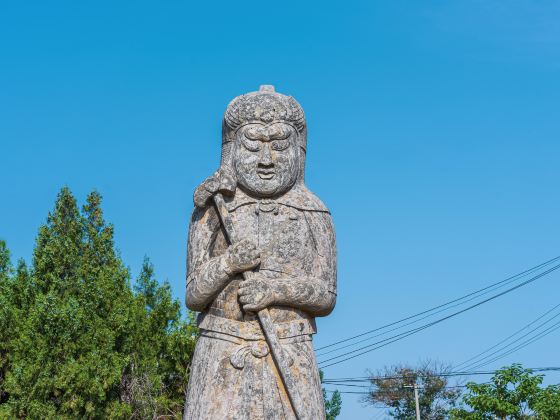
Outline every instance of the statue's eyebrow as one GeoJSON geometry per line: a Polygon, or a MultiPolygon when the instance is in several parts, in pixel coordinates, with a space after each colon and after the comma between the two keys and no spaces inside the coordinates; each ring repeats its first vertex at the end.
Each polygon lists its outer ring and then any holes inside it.
{"type": "Polygon", "coordinates": [[[247,129],[244,133],[246,137],[252,140],[257,140],[265,142],[276,140],[281,140],[285,139],[289,137],[291,133],[291,126],[281,125],[277,123],[270,126],[258,127],[251,127],[247,129]]]}
{"type": "Polygon", "coordinates": [[[273,133],[268,135],[269,140],[283,140],[289,137],[291,133],[289,129],[284,126],[282,126],[281,130],[273,132],[273,133]]]}
{"type": "Polygon", "coordinates": [[[268,141],[266,140],[268,140],[267,136],[263,132],[264,127],[249,127],[244,131],[244,135],[248,138],[252,140],[268,141]]]}

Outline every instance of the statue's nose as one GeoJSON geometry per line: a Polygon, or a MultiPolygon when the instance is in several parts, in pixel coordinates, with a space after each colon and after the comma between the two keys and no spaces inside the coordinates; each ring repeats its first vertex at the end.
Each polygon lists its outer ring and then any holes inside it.
{"type": "Polygon", "coordinates": [[[270,166],[274,164],[274,157],[269,142],[264,142],[262,145],[260,159],[259,164],[263,165],[264,166],[270,166]]]}

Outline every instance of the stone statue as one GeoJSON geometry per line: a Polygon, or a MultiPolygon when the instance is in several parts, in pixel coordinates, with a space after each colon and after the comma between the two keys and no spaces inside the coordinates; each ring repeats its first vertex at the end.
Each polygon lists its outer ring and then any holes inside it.
{"type": "Polygon", "coordinates": [[[326,418],[318,370],[312,344],[312,335],[316,332],[315,317],[329,315],[336,302],[336,252],[334,228],[329,210],[304,184],[307,131],[303,110],[295,99],[275,92],[273,86],[265,85],[258,91],[239,96],[228,105],[223,122],[221,167],[194,191],[195,207],[189,228],[186,303],[189,309],[200,312],[198,322],[201,334],[195,351],[187,394],[184,418],[189,420],[210,419],[319,419],[326,418]],[[236,232],[235,242],[231,239],[232,229],[236,232]]]}

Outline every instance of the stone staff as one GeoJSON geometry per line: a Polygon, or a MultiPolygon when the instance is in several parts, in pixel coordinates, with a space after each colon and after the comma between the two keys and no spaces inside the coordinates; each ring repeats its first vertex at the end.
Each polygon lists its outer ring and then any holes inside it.
{"type": "MultiPolygon", "coordinates": [[[[257,314],[259,321],[276,366],[280,375],[282,385],[288,396],[292,409],[297,420],[302,419],[300,406],[303,402],[300,396],[294,379],[289,368],[290,364],[289,358],[283,351],[279,340],[275,331],[275,327],[267,307],[258,311],[257,314]]],[[[233,223],[221,193],[216,193],[213,198],[215,206],[230,245],[236,243],[236,238],[233,223]]],[[[252,272],[246,271],[242,273],[244,280],[249,280],[252,272]]]]}

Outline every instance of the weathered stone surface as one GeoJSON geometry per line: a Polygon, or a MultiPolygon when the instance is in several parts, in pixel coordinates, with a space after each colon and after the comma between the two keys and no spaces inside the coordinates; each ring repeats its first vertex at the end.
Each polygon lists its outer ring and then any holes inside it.
{"type": "Polygon", "coordinates": [[[199,322],[201,336],[196,347],[186,400],[184,419],[291,419],[295,417],[293,407],[297,405],[300,419],[320,419],[325,417],[320,381],[312,344],[312,336],[316,331],[314,317],[329,315],[336,302],[336,253],[334,229],[328,208],[304,185],[304,169],[307,134],[303,110],[293,98],[276,93],[272,86],[262,86],[260,91],[238,96],[228,105],[223,122],[222,160],[220,169],[201,184],[194,193],[195,206],[189,230],[186,303],[190,309],[200,311],[199,322]],[[277,337],[298,391],[293,396],[286,388],[281,375],[263,331],[261,315],[266,312],[272,320],[277,337]],[[212,199],[215,194],[223,195],[232,226],[236,233],[236,241],[231,241],[212,199]]]}

